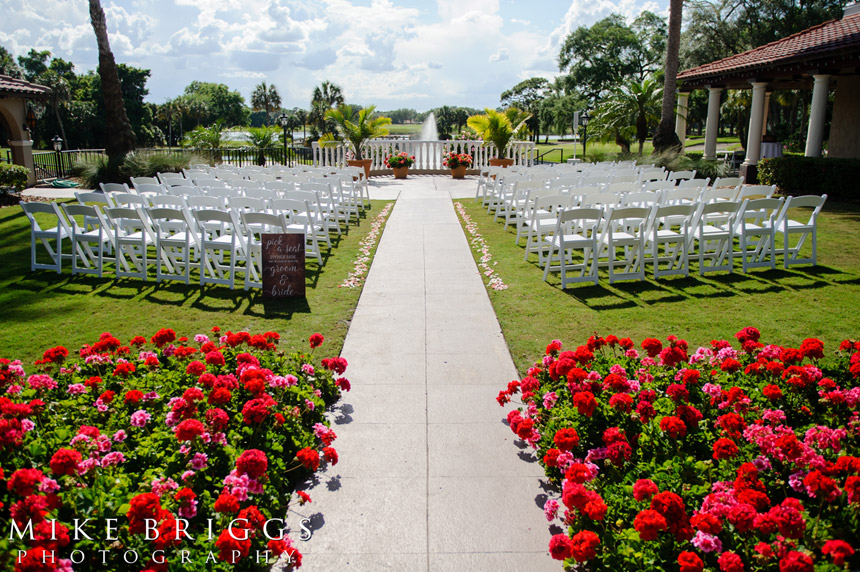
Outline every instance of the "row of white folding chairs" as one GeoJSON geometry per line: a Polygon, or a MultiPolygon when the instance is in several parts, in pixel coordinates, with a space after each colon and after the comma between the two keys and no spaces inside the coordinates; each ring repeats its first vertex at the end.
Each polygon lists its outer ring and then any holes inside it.
{"type": "Polygon", "coordinates": [[[349,223],[350,215],[329,201],[330,197],[322,198],[318,190],[308,188],[304,190],[288,190],[266,198],[232,196],[228,197],[209,195],[204,196],[190,195],[161,194],[139,195],[128,193],[112,193],[105,195],[98,193],[75,193],[79,203],[97,205],[101,207],[117,207],[140,208],[155,207],[178,208],[194,210],[207,209],[223,210],[227,209],[262,212],[274,209],[281,199],[301,200],[307,203],[310,220],[314,223],[310,230],[311,234],[308,238],[314,242],[308,248],[319,254],[319,241],[324,241],[330,249],[332,245],[330,235],[334,233],[341,234],[340,222],[349,223]]]}
{"type": "Polygon", "coordinates": [[[668,206],[677,204],[708,203],[719,201],[741,201],[752,198],[771,198],[776,190],[776,186],[756,185],[739,186],[735,187],[669,188],[657,191],[623,192],[607,192],[598,187],[581,187],[561,190],[524,187],[519,194],[515,194],[511,209],[506,218],[506,228],[512,221],[515,225],[517,245],[524,235],[530,223],[541,210],[538,204],[541,198],[556,195],[562,195],[571,197],[571,206],[588,207],[633,207],[668,206]]]}
{"type": "MultiPolygon", "coordinates": [[[[31,223],[31,270],[48,269],[61,273],[63,261],[71,259],[73,274],[95,274],[102,277],[112,262],[116,277],[132,277],[147,280],[151,264],[155,266],[156,280],[179,280],[189,284],[191,267],[198,267],[201,284],[223,284],[234,288],[237,272],[243,272],[245,289],[261,286],[262,268],[260,238],[263,233],[300,233],[308,236],[308,223],[301,213],[306,206],[300,202],[283,199],[280,212],[241,212],[210,209],[191,211],[174,208],[155,207],[143,208],[108,207],[103,210],[91,205],[46,203],[22,203],[22,207],[31,223]],[[37,261],[37,243],[42,244],[50,259],[47,263],[37,261]],[[54,227],[44,228],[36,217],[51,217],[54,227]],[[64,253],[64,240],[71,241],[71,253],[64,253]],[[154,257],[150,258],[149,248],[155,248],[154,257]]],[[[318,252],[306,252],[322,263],[318,252]]]]}
{"type": "Polygon", "coordinates": [[[610,281],[645,278],[645,265],[652,264],[654,278],[671,275],[689,275],[689,259],[696,250],[700,275],[715,271],[733,271],[735,258],[740,256],[743,271],[758,267],[775,268],[776,252],[782,253],[784,267],[817,263],[817,220],[827,196],[810,195],[798,197],[745,200],[741,202],[720,202],[650,207],[568,208],[560,201],[550,220],[555,224],[551,233],[541,237],[537,250],[546,281],[550,271],[560,271],[563,289],[570,283],[583,282],[598,283],[598,266],[607,268],[610,281]],[[788,208],[812,208],[808,219],[798,221],[789,217],[788,208]],[[809,239],[811,254],[804,256],[803,249],[809,239]],[[783,244],[780,250],[776,244],[777,234],[782,236],[783,244]],[[574,258],[573,251],[581,251],[582,255],[574,258]]]}

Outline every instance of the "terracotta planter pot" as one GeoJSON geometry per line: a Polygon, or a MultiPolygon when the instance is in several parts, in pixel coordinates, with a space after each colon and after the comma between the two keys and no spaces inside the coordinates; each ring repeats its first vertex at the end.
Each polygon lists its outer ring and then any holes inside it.
{"type": "Polygon", "coordinates": [[[363,159],[361,160],[347,160],[347,164],[350,166],[356,166],[363,167],[365,174],[365,178],[369,179],[372,160],[368,159],[363,159]]]}
{"type": "Polygon", "coordinates": [[[463,179],[465,176],[467,167],[464,164],[459,166],[451,169],[452,178],[457,179],[463,179]]]}
{"type": "Polygon", "coordinates": [[[393,168],[394,178],[397,179],[406,179],[408,174],[408,166],[399,167],[393,168]]]}
{"type": "Polygon", "coordinates": [[[514,161],[513,159],[499,158],[493,158],[489,159],[489,166],[496,166],[506,168],[513,165],[514,161]]]}

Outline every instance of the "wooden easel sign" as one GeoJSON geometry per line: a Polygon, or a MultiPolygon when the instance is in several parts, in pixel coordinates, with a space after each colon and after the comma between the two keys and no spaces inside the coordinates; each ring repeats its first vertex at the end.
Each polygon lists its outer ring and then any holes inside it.
{"type": "Polygon", "coordinates": [[[305,236],[302,232],[288,234],[261,234],[262,271],[262,289],[264,297],[273,298],[305,297],[305,236]]]}

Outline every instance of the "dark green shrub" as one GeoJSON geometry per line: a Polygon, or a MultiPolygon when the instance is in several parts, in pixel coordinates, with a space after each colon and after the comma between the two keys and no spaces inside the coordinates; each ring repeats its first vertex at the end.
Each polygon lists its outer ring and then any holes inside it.
{"type": "Polygon", "coordinates": [[[130,177],[154,177],[160,172],[179,172],[187,167],[193,162],[197,162],[197,158],[193,155],[184,153],[129,153],[118,167],[109,163],[107,156],[100,156],[82,161],[76,167],[76,174],[81,177],[84,187],[97,189],[100,183],[130,183],[130,177]]]}
{"type": "Polygon", "coordinates": [[[860,181],[860,159],[850,159],[807,157],[792,155],[761,160],[758,165],[758,177],[760,183],[770,185],[775,184],[781,193],[789,195],[826,194],[832,199],[843,200],[856,200],[858,196],[858,181],[860,181]]]}
{"type": "Polygon", "coordinates": [[[28,183],[28,176],[29,172],[27,168],[19,165],[4,163],[0,163],[0,194],[5,194],[11,190],[20,192],[26,188],[28,183]]]}
{"type": "Polygon", "coordinates": [[[701,154],[696,153],[680,154],[674,151],[667,151],[662,153],[652,155],[651,159],[656,166],[662,166],[671,171],[679,171],[696,170],[696,178],[709,178],[713,180],[718,177],[726,176],[729,170],[727,165],[721,161],[701,159],[701,154]]]}

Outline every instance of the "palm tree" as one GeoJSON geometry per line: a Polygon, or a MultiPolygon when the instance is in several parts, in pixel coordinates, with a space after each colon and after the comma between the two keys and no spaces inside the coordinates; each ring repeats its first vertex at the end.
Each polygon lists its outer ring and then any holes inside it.
{"type": "Polygon", "coordinates": [[[352,106],[343,105],[335,109],[330,110],[325,114],[325,119],[330,119],[336,123],[343,138],[348,141],[354,152],[356,160],[363,160],[361,145],[367,140],[388,135],[389,131],[385,126],[391,124],[391,119],[387,117],[374,117],[375,106],[366,107],[356,111],[352,106]]]}
{"type": "Polygon", "coordinates": [[[328,110],[343,106],[345,101],[341,87],[326,80],[321,83],[321,85],[314,88],[311,103],[310,122],[317,127],[320,133],[326,132],[326,126],[325,122],[328,110]]]}
{"type": "Polygon", "coordinates": [[[303,131],[303,143],[306,139],[306,126],[308,122],[308,112],[300,108],[294,108],[294,116],[301,122],[301,126],[303,131]]]}
{"type": "Polygon", "coordinates": [[[625,152],[629,152],[629,143],[624,136],[624,131],[631,126],[631,120],[635,118],[635,136],[638,143],[638,153],[642,155],[645,142],[649,134],[649,125],[653,125],[658,119],[662,95],[662,88],[654,78],[646,78],[641,83],[631,80],[611,92],[608,98],[603,101],[597,109],[593,123],[596,133],[612,134],[625,152]]]}
{"type": "Polygon", "coordinates": [[[492,142],[498,150],[498,158],[504,158],[506,149],[515,134],[520,131],[532,115],[513,106],[502,112],[486,108],[486,115],[475,115],[468,118],[467,125],[474,130],[483,140],[492,142]]]}
{"type": "Polygon", "coordinates": [[[266,126],[270,124],[271,113],[281,106],[281,98],[276,87],[272,85],[267,86],[266,82],[262,82],[253,89],[251,96],[251,104],[254,111],[266,111],[266,126]]]}
{"type": "Polygon", "coordinates": [[[675,131],[675,106],[681,30],[683,0],[670,0],[670,15],[669,20],[661,114],[661,118],[656,130],[653,142],[655,151],[660,152],[672,148],[681,149],[680,141],[675,131]]]}
{"type": "Polygon", "coordinates": [[[459,107],[454,110],[453,115],[453,120],[456,125],[458,129],[458,133],[462,131],[467,121],[469,116],[468,112],[465,108],[459,107]]]}
{"type": "Polygon", "coordinates": [[[253,128],[249,128],[248,140],[251,145],[257,152],[257,164],[261,166],[265,165],[266,160],[265,151],[274,148],[277,137],[280,130],[272,127],[265,127],[253,128]]]}
{"type": "Polygon", "coordinates": [[[118,75],[116,63],[110,47],[107,31],[105,15],[99,0],[89,0],[89,8],[92,26],[97,40],[99,59],[99,72],[105,107],[105,150],[110,162],[116,165],[136,146],[136,137],[127,116],[122,95],[122,88],[118,75]]]}

